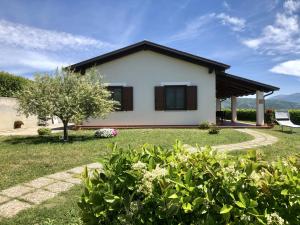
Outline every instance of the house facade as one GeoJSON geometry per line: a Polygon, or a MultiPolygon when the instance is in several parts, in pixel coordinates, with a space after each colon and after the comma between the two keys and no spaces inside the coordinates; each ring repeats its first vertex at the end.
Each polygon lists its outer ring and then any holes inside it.
{"type": "MultiPolygon", "coordinates": [[[[186,126],[197,125],[202,122],[207,121],[211,123],[216,123],[216,112],[220,102],[220,99],[228,97],[235,97],[258,91],[258,87],[253,89],[240,86],[241,90],[233,96],[231,92],[237,89],[226,90],[227,80],[219,82],[221,77],[226,78],[225,70],[230,67],[225,64],[193,55],[163,46],[148,41],[144,41],[73,65],[68,67],[83,74],[88,70],[92,68],[97,70],[102,74],[104,81],[111,92],[113,99],[120,102],[119,109],[111,114],[105,119],[95,119],[91,118],[84,122],[82,126],[92,126],[96,127],[109,126],[168,126],[179,125],[186,126]]],[[[266,85],[270,88],[259,91],[273,91],[278,89],[275,87],[266,85]]]]}

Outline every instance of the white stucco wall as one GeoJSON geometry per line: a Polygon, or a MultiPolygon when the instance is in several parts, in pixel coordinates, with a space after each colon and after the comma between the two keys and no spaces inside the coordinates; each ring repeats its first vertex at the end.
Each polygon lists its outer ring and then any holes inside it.
{"type": "Polygon", "coordinates": [[[133,87],[133,103],[134,111],[122,112],[114,112],[105,119],[90,119],[82,124],[85,125],[196,125],[203,121],[207,121],[215,123],[215,112],[216,106],[215,89],[215,73],[208,74],[208,68],[200,66],[174,58],[166,56],[148,50],[138,52],[104,64],[97,66],[97,68],[104,77],[104,82],[109,83],[125,84],[133,87]],[[198,85],[197,90],[198,110],[162,111],[155,111],[155,102],[154,87],[159,86],[165,82],[189,82],[193,85],[198,85]]]}
{"type": "Polygon", "coordinates": [[[0,97],[0,130],[13,130],[14,128],[14,122],[18,120],[20,120],[25,124],[21,127],[24,128],[36,127],[38,122],[37,117],[33,116],[28,117],[28,118],[24,115],[20,114],[17,110],[18,106],[18,102],[16,98],[4,97],[0,97]]]}

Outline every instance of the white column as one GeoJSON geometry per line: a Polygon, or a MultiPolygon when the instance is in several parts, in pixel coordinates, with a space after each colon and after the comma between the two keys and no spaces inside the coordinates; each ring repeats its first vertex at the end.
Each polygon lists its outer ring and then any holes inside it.
{"type": "Polygon", "coordinates": [[[221,100],[217,98],[216,101],[216,111],[221,111],[221,100]]]}
{"type": "Polygon", "coordinates": [[[263,126],[264,124],[264,92],[258,91],[256,91],[256,125],[259,126],[263,126]]]}
{"type": "Polygon", "coordinates": [[[232,117],[231,121],[233,122],[237,122],[237,97],[235,96],[231,96],[231,107],[232,117]]]}

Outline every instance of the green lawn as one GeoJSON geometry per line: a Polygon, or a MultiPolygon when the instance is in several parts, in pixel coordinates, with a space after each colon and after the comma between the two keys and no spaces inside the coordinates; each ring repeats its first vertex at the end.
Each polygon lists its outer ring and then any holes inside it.
{"type": "MultiPolygon", "coordinates": [[[[272,135],[278,138],[278,143],[277,141],[274,145],[264,146],[257,148],[257,151],[262,154],[264,159],[270,161],[276,160],[279,157],[286,157],[290,155],[300,154],[300,129],[294,129],[292,134],[287,127],[284,132],[282,132],[278,125],[274,128],[269,130],[270,129],[262,129],[258,131],[263,132],[272,135]]],[[[236,155],[245,153],[242,151],[235,151],[235,152],[230,153],[236,155]]]]}
{"type": "MultiPolygon", "coordinates": [[[[5,187],[26,180],[62,169],[85,163],[90,162],[109,153],[105,145],[113,141],[117,141],[122,147],[128,144],[135,145],[139,145],[145,142],[151,143],[155,143],[166,146],[173,144],[176,138],[181,140],[185,143],[192,144],[198,143],[201,145],[210,144],[214,145],[244,141],[252,139],[248,136],[231,129],[225,129],[221,131],[221,135],[208,135],[206,131],[194,130],[166,129],[164,130],[121,130],[119,136],[114,139],[109,139],[93,140],[91,131],[76,133],[71,143],[63,144],[58,142],[54,143],[50,143],[50,139],[42,139],[37,137],[23,138],[19,137],[1,138],[0,148],[1,160],[1,171],[6,170],[1,175],[1,184],[5,187]],[[16,180],[14,182],[2,175],[7,173],[16,180]],[[12,162],[16,164],[21,163],[21,167],[10,165],[12,162]],[[21,161],[16,159],[21,157],[21,161]],[[2,179],[7,179],[4,183],[2,179]],[[6,182],[11,182],[7,186],[6,182]],[[29,168],[35,168],[28,171],[29,168]],[[26,176],[25,180],[22,176],[26,176]]],[[[42,204],[35,208],[24,211],[14,218],[0,221],[0,224],[7,225],[22,224],[31,225],[80,225],[80,211],[76,203],[81,193],[81,189],[78,185],[70,191],[62,194],[42,204]]],[[[273,160],[280,156],[286,156],[299,153],[300,149],[300,130],[291,134],[287,132],[281,133],[278,127],[271,130],[258,130],[278,137],[279,141],[275,145],[258,148],[259,152],[263,153],[266,160],[273,160]]],[[[243,154],[245,151],[230,153],[233,154],[243,154]]],[[[58,137],[53,137],[55,141],[58,137]]]]}
{"type": "Polygon", "coordinates": [[[94,131],[83,131],[71,132],[71,141],[68,143],[62,143],[59,139],[59,133],[49,137],[38,137],[34,136],[26,137],[20,137],[16,136],[8,137],[0,137],[0,190],[10,186],[37,178],[49,174],[59,171],[72,168],[76,166],[94,162],[108,154],[111,150],[106,146],[110,143],[117,142],[119,146],[126,148],[130,145],[133,146],[141,145],[145,143],[167,146],[174,145],[176,138],[187,144],[193,145],[198,144],[202,146],[207,145],[214,145],[230,143],[235,143],[252,139],[249,135],[228,129],[221,131],[220,135],[209,135],[206,130],[192,129],[131,129],[127,130],[120,130],[117,137],[110,139],[95,139],[93,136],[94,131]]]}
{"type": "Polygon", "coordinates": [[[81,193],[81,186],[76,186],[69,191],[61,194],[54,198],[47,201],[43,203],[37,207],[22,211],[18,215],[13,218],[9,219],[0,219],[0,224],[3,225],[17,225],[15,224],[22,225],[81,225],[80,216],[80,210],[77,204],[79,197],[81,193]]]}

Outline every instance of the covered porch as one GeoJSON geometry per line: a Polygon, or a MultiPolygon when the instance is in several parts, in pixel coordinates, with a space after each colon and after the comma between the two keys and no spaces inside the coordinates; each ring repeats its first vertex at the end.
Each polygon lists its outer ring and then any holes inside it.
{"type": "Polygon", "coordinates": [[[231,121],[221,120],[221,123],[218,123],[219,126],[242,127],[265,127],[264,115],[265,113],[265,97],[271,94],[275,91],[279,90],[279,88],[274,86],[269,85],[251,80],[223,72],[216,73],[216,115],[222,116],[221,102],[229,97],[231,100],[231,113],[232,111],[231,121]],[[237,98],[239,97],[256,94],[256,124],[244,123],[237,121],[237,98]]]}

